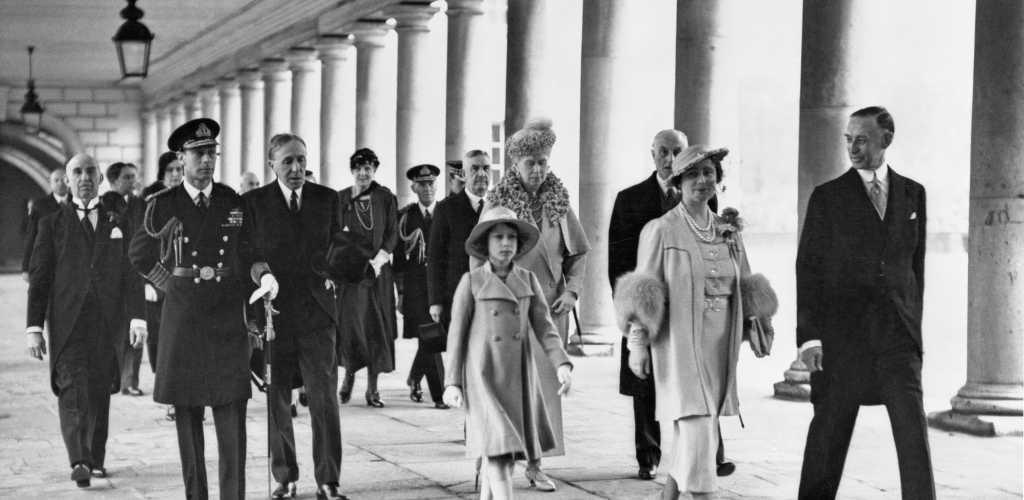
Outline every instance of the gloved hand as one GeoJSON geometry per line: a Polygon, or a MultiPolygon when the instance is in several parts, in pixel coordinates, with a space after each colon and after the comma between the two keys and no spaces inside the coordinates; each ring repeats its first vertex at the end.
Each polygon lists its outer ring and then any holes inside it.
{"type": "Polygon", "coordinates": [[[572,364],[564,363],[557,368],[557,378],[561,385],[558,391],[558,396],[567,395],[571,389],[572,381],[572,364]]]}
{"type": "Polygon", "coordinates": [[[461,407],[463,402],[463,394],[460,387],[452,385],[445,388],[442,398],[444,403],[445,403],[452,407],[461,407]]]}
{"type": "Polygon", "coordinates": [[[269,273],[265,273],[260,279],[260,287],[252,293],[249,299],[250,304],[254,303],[261,298],[265,296],[270,300],[274,300],[278,294],[279,286],[275,277],[269,273]]]}

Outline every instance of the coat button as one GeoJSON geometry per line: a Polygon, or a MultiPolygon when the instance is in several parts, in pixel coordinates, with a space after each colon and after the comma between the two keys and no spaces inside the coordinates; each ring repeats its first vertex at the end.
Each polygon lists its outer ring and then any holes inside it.
{"type": "Polygon", "coordinates": [[[189,237],[185,236],[183,239],[184,243],[189,243],[189,237]]]}
{"type": "Polygon", "coordinates": [[[499,336],[495,336],[495,341],[500,341],[503,339],[499,336]]]}
{"type": "Polygon", "coordinates": [[[195,284],[199,284],[200,282],[200,278],[195,278],[194,281],[195,284]]]}
{"type": "Polygon", "coordinates": [[[197,251],[192,251],[191,254],[192,257],[196,257],[197,255],[197,251]]]}
{"type": "Polygon", "coordinates": [[[514,340],[519,340],[521,339],[521,335],[517,333],[518,334],[514,334],[513,337],[514,340]]]}
{"type": "Polygon", "coordinates": [[[197,264],[193,264],[192,267],[194,269],[198,269],[198,265],[197,264]]]}
{"type": "Polygon", "coordinates": [[[224,255],[225,253],[224,249],[219,249],[219,255],[224,255]]]}
{"type": "Polygon", "coordinates": [[[519,309],[517,306],[515,309],[514,307],[513,313],[517,315],[519,314],[519,309]]]}
{"type": "Polygon", "coordinates": [[[229,236],[225,235],[222,238],[223,241],[225,242],[229,241],[229,236]]]}
{"type": "Polygon", "coordinates": [[[222,277],[220,276],[216,276],[215,279],[216,282],[221,282],[222,277]]]}
{"type": "Polygon", "coordinates": [[[223,264],[222,262],[218,262],[217,265],[218,268],[223,268],[223,264]]]}
{"type": "Polygon", "coordinates": [[[499,315],[499,311],[496,309],[492,309],[492,314],[493,316],[497,316],[499,315]]]}

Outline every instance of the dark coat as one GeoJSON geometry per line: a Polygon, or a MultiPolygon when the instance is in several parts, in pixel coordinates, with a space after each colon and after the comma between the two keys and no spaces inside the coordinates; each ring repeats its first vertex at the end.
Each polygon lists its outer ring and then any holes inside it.
{"type": "MultiPolygon", "coordinates": [[[[23,258],[22,263],[22,272],[29,272],[31,258],[34,247],[34,242],[37,234],[39,221],[46,216],[57,211],[61,205],[58,203],[51,193],[33,200],[32,210],[28,214],[28,218],[25,224],[26,237],[25,235],[23,258]]],[[[69,193],[67,200],[71,199],[69,193]]]]}
{"type": "Polygon", "coordinates": [[[130,234],[134,235],[134,230],[141,225],[146,205],[145,201],[141,198],[131,194],[126,202],[124,197],[113,191],[107,191],[101,198],[102,203],[107,207],[117,212],[129,224],[130,234]]]}
{"type": "MultiPolygon", "coordinates": [[[[637,252],[640,234],[644,226],[649,222],[662,216],[676,204],[667,202],[656,177],[656,173],[652,173],[646,180],[620,191],[615,200],[609,225],[608,248],[608,275],[613,291],[617,279],[622,275],[635,269],[637,262],[637,252]]],[[[628,352],[624,340],[620,351],[620,366],[619,389],[620,394],[632,396],[636,395],[649,394],[653,386],[653,377],[644,380],[638,379],[628,367],[628,352]]]]}
{"type": "Polygon", "coordinates": [[[88,250],[86,236],[73,205],[66,205],[40,221],[29,271],[27,325],[42,327],[45,319],[49,321],[51,388],[56,395],[57,388],[53,380],[54,369],[80,316],[87,293],[93,289],[104,324],[77,330],[94,332],[113,350],[120,337],[116,333],[115,326],[120,324],[126,301],[130,317],[144,319],[142,281],[132,269],[128,259],[129,234],[125,225],[109,210],[100,204],[93,248],[88,250]]]}
{"type": "Polygon", "coordinates": [[[434,305],[442,305],[446,316],[450,314],[452,298],[463,274],[469,270],[469,257],[464,250],[464,244],[470,233],[478,221],[479,215],[464,190],[456,194],[448,197],[437,204],[428,241],[428,252],[427,281],[429,304],[434,305]]]}
{"type": "Polygon", "coordinates": [[[151,278],[158,263],[161,243],[150,231],[159,231],[174,217],[182,223],[180,261],[172,253],[162,265],[170,272],[174,267],[191,268],[226,268],[231,273],[219,280],[205,280],[173,276],[168,280],[161,320],[154,398],[159,403],[189,406],[216,406],[250,398],[251,394],[249,379],[249,362],[250,350],[245,322],[245,301],[266,268],[259,243],[253,237],[252,219],[241,197],[224,184],[214,183],[207,215],[203,215],[181,184],[150,200],[146,221],[133,238],[130,254],[132,265],[141,273],[151,278]]]}
{"type": "MultiPolygon", "coordinates": [[[[881,335],[899,335],[904,330],[894,327],[885,332],[868,331],[865,311],[869,308],[891,308],[899,322],[911,336],[920,355],[921,351],[921,328],[926,228],[926,197],[924,187],[890,169],[888,201],[884,221],[879,219],[861,178],[854,169],[816,188],[810,198],[797,254],[797,342],[799,346],[810,340],[821,340],[823,347],[823,366],[839,366],[848,363],[869,363],[872,358],[858,355],[867,352],[869,339],[881,335]]],[[[812,377],[812,395],[817,402],[826,391],[824,372],[816,372],[812,377]]]]}
{"type": "Polygon", "coordinates": [[[314,183],[305,183],[302,190],[299,214],[291,214],[279,184],[274,182],[243,195],[255,229],[255,240],[259,242],[271,271],[280,285],[279,294],[273,305],[281,312],[274,320],[279,334],[286,335],[311,331],[319,331],[336,326],[337,320],[336,302],[333,290],[325,287],[324,260],[327,249],[341,228],[338,217],[338,196],[334,190],[314,183]]]}
{"type": "Polygon", "coordinates": [[[400,236],[393,261],[396,274],[396,285],[403,298],[401,310],[403,317],[403,338],[418,338],[418,326],[430,322],[427,279],[427,260],[426,253],[434,214],[431,214],[431,221],[426,220],[418,202],[407,205],[399,213],[398,231],[400,236]],[[413,236],[419,229],[421,237],[413,236]],[[407,244],[406,238],[412,238],[407,244]]]}

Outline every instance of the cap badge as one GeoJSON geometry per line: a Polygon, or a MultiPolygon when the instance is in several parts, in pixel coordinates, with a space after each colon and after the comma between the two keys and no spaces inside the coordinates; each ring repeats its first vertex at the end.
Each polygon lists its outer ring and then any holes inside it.
{"type": "Polygon", "coordinates": [[[196,129],[194,136],[204,138],[209,137],[213,134],[208,127],[204,123],[200,123],[196,129]]]}

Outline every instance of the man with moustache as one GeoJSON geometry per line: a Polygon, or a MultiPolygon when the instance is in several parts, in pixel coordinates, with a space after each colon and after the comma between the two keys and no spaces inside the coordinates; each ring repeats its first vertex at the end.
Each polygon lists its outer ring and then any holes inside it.
{"type": "Polygon", "coordinates": [[[860,405],[886,405],[898,458],[903,499],[935,499],[935,490],[921,388],[922,336],[921,328],[926,229],[926,192],[921,184],[896,173],[886,162],[885,154],[894,137],[894,118],[884,107],[872,106],[851,113],[845,136],[852,167],[844,174],[815,188],[809,199],[797,255],[797,341],[801,359],[810,369],[814,414],[808,430],[798,495],[800,499],[835,499],[860,405]]]}
{"type": "MultiPolygon", "coordinates": [[[[671,184],[673,158],[689,145],[686,135],[682,131],[667,129],[656,133],[649,151],[656,170],[645,180],[619,192],[614,203],[609,228],[608,274],[613,291],[619,276],[635,269],[640,232],[647,223],[660,217],[680,202],[680,193],[671,184]]],[[[660,445],[660,427],[654,418],[655,402],[655,390],[652,378],[638,379],[628,367],[628,351],[624,338],[621,349],[619,393],[633,398],[634,436],[639,479],[650,480],[655,478],[661,456],[660,445]]],[[[734,471],[735,465],[724,460],[724,448],[720,440],[717,456],[717,474],[725,477],[734,471]]],[[[712,198],[708,204],[712,211],[717,211],[717,200],[712,198]]]]}
{"type": "Polygon", "coordinates": [[[245,494],[246,404],[251,395],[249,375],[250,339],[246,326],[244,304],[248,296],[252,300],[264,296],[274,299],[279,285],[263,259],[259,242],[255,240],[252,218],[240,196],[223,184],[213,182],[220,125],[207,117],[187,121],[170,135],[168,146],[184,165],[185,183],[157,194],[149,201],[143,224],[133,238],[130,255],[134,268],[165,292],[154,392],[154,401],[175,406],[178,443],[187,498],[208,498],[204,450],[203,415],[206,405],[212,408],[218,444],[220,499],[243,499],[245,494]],[[261,287],[250,297],[253,282],[261,287]]]}
{"type": "Polygon", "coordinates": [[[431,226],[427,249],[427,282],[430,319],[447,327],[449,320],[453,295],[463,274],[469,270],[469,257],[464,248],[465,242],[479,218],[489,186],[490,176],[490,159],[488,154],[480,149],[467,152],[463,163],[468,175],[466,187],[459,193],[452,195],[438,203],[431,226]]]}
{"type": "Polygon", "coordinates": [[[27,283],[29,279],[29,266],[37,230],[38,222],[43,218],[68,203],[71,197],[66,182],[66,172],[64,168],[57,168],[49,174],[50,193],[46,195],[32,200],[26,224],[26,232],[22,266],[22,277],[27,283]]]}
{"type": "Polygon", "coordinates": [[[49,324],[51,389],[57,397],[61,430],[72,469],[71,478],[80,487],[90,486],[90,476],[103,477],[112,382],[117,380],[115,345],[123,340],[117,329],[126,311],[131,319],[130,342],[135,349],[144,344],[146,334],[141,281],[128,262],[127,224],[97,198],[102,175],[95,159],[79,153],[65,166],[73,200],[40,221],[29,269],[27,328],[27,345],[30,356],[41,360],[48,352],[42,329],[45,317],[49,324]]]}
{"type": "Polygon", "coordinates": [[[403,337],[420,339],[406,384],[410,389],[410,399],[415,402],[422,402],[421,378],[426,378],[431,397],[436,409],[449,409],[442,399],[444,388],[443,382],[444,366],[440,352],[429,352],[420,337],[420,326],[430,323],[427,277],[427,248],[434,214],[436,210],[435,195],[435,182],[441,170],[434,165],[425,164],[412,167],[407,171],[407,177],[412,183],[412,189],[417,196],[417,201],[400,209],[398,226],[399,240],[395,253],[394,266],[396,274],[396,284],[400,299],[400,310],[404,318],[403,337]]]}
{"type": "Polygon", "coordinates": [[[271,137],[268,148],[268,162],[276,177],[276,181],[246,193],[243,197],[254,222],[255,233],[271,270],[280,281],[281,295],[274,305],[280,312],[274,319],[276,337],[271,343],[273,377],[269,388],[271,471],[277,484],[271,498],[292,498],[296,494],[299,472],[291,411],[293,382],[301,376],[309,406],[313,440],[313,460],[318,500],[347,498],[338,492],[342,453],[338,400],[334,396],[338,375],[335,353],[337,314],[333,284],[327,278],[324,259],[326,251],[340,231],[338,196],[332,189],[306,181],[306,144],[299,136],[285,132],[271,137]]]}
{"type": "MultiPolygon", "coordinates": [[[[145,209],[145,203],[143,199],[133,194],[137,176],[137,167],[131,163],[116,162],[107,167],[106,177],[111,189],[101,197],[102,203],[124,221],[129,229],[128,235],[133,235],[135,230],[140,226],[145,209]]],[[[117,329],[123,341],[118,344],[117,353],[120,369],[120,377],[121,395],[142,396],[143,392],[139,389],[139,371],[142,355],[141,345],[137,348],[132,347],[128,334],[128,319],[126,316],[117,329]]]]}

